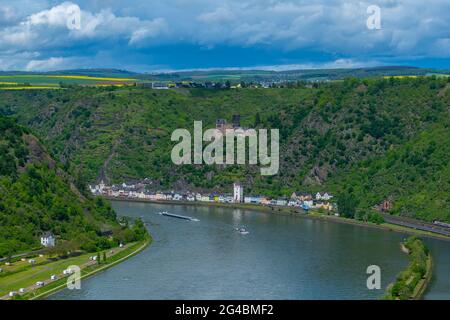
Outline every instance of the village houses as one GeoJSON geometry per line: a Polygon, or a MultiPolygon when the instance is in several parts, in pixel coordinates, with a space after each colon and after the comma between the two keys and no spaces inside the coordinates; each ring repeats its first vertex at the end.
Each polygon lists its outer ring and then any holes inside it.
{"type": "MultiPolygon", "coordinates": [[[[333,210],[337,207],[330,201],[333,197],[331,194],[318,192],[314,195],[308,193],[298,192],[293,192],[289,198],[282,197],[271,199],[262,195],[244,195],[244,189],[242,184],[238,182],[233,183],[233,191],[232,195],[227,194],[209,193],[204,194],[197,192],[177,192],[173,191],[169,192],[153,192],[146,190],[146,183],[131,184],[123,183],[119,185],[108,186],[102,181],[97,185],[89,186],[91,193],[95,195],[104,195],[113,198],[142,199],[152,201],[175,201],[198,202],[221,203],[242,203],[269,206],[282,206],[297,207],[305,210],[314,209],[333,210]]],[[[233,120],[233,126],[239,126],[239,118],[236,116],[233,120]]],[[[47,243],[52,243],[50,237],[49,240],[41,240],[47,243]]]]}

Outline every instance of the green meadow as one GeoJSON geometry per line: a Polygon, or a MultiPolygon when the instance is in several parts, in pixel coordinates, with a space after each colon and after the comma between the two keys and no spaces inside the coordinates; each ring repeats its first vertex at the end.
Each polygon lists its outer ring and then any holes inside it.
{"type": "Polygon", "coordinates": [[[100,85],[130,85],[139,81],[138,79],[113,77],[100,77],[76,75],[49,75],[28,74],[24,75],[0,75],[0,89],[6,90],[31,89],[52,89],[60,87],[62,85],[91,85],[95,86],[100,85]]]}

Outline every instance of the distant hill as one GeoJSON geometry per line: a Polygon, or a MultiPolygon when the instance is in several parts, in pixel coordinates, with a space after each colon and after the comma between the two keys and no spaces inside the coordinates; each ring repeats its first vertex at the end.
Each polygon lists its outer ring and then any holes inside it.
{"type": "Polygon", "coordinates": [[[365,78],[372,77],[395,76],[418,76],[430,74],[450,74],[449,70],[440,70],[428,68],[421,68],[406,66],[381,66],[383,67],[328,69],[311,69],[279,71],[261,70],[233,70],[223,69],[209,70],[187,71],[178,71],[159,73],[142,73],[116,69],[81,69],[63,70],[48,72],[26,72],[22,71],[0,72],[0,76],[27,75],[76,75],[96,77],[101,77],[134,78],[142,80],[169,81],[179,81],[183,80],[198,81],[202,82],[207,81],[229,81],[233,82],[248,81],[298,81],[302,80],[307,81],[342,80],[349,77],[365,78]]]}
{"type": "Polygon", "coordinates": [[[0,92],[0,111],[18,117],[20,123],[31,127],[70,172],[88,182],[103,180],[113,183],[150,178],[153,190],[201,190],[229,192],[233,181],[241,180],[246,188],[245,193],[286,196],[294,192],[330,191],[335,195],[353,193],[359,198],[361,209],[369,209],[385,200],[393,204],[392,213],[430,220],[436,219],[450,221],[449,190],[449,127],[450,83],[447,77],[349,79],[342,81],[307,84],[301,83],[284,88],[259,89],[251,88],[214,90],[200,89],[153,90],[140,87],[114,88],[95,88],[75,87],[57,91],[0,92]],[[171,133],[177,128],[192,129],[194,120],[202,120],[205,128],[213,128],[217,119],[231,120],[233,114],[240,114],[242,126],[253,128],[279,128],[281,137],[280,173],[272,177],[261,177],[257,166],[175,166],[170,159],[170,152],[174,144],[170,140],[171,133]]]}
{"type": "Polygon", "coordinates": [[[0,71],[0,75],[42,75],[40,74],[49,75],[81,75],[99,77],[107,77],[112,76],[123,77],[127,77],[138,74],[138,73],[133,72],[125,70],[117,69],[108,69],[94,68],[92,69],[72,69],[52,71],[44,72],[46,71],[37,71],[33,72],[27,71],[0,71]]]}
{"type": "Polygon", "coordinates": [[[255,70],[226,70],[192,71],[168,73],[154,75],[154,77],[164,79],[178,79],[191,80],[214,81],[224,80],[237,81],[295,81],[302,80],[311,81],[340,80],[350,77],[365,78],[372,77],[418,75],[425,75],[429,73],[444,73],[441,71],[437,70],[403,66],[387,66],[385,67],[338,69],[309,69],[299,70],[277,71],[255,70]]]}
{"type": "Polygon", "coordinates": [[[69,70],[63,70],[50,72],[46,72],[46,74],[63,75],[82,75],[96,77],[124,77],[124,78],[133,76],[138,75],[138,73],[125,70],[115,69],[71,69],[69,70]]]}

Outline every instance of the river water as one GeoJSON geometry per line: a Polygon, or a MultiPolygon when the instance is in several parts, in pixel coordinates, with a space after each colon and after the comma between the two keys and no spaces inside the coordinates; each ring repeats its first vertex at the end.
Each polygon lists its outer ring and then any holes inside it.
{"type": "MultiPolygon", "coordinates": [[[[405,236],[401,234],[382,230],[297,217],[276,215],[247,210],[216,207],[167,205],[130,202],[113,202],[114,209],[121,215],[132,217],[142,217],[154,239],[152,245],[138,255],[116,266],[83,281],[81,290],[63,290],[48,299],[376,299],[382,296],[386,287],[407,264],[407,256],[400,251],[399,243],[405,236]],[[366,269],[370,264],[381,267],[381,289],[369,290],[366,285],[367,276],[366,269]],[[158,215],[159,210],[200,219],[195,222],[158,215]],[[234,229],[244,224],[251,233],[242,236],[234,229]]],[[[427,239],[435,264],[434,280],[429,288],[425,298],[450,299],[450,242],[427,239]]]]}

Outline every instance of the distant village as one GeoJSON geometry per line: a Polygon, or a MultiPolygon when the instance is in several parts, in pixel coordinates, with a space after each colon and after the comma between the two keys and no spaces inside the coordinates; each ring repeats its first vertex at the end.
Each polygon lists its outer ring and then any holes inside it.
{"type": "Polygon", "coordinates": [[[239,183],[233,183],[233,194],[222,194],[212,193],[204,194],[196,192],[153,192],[146,190],[145,184],[141,183],[137,184],[130,184],[123,183],[120,185],[107,185],[102,181],[99,185],[89,186],[92,195],[105,196],[113,198],[132,199],[136,199],[152,201],[167,201],[221,203],[226,203],[231,204],[236,203],[240,203],[271,206],[284,206],[301,208],[305,210],[314,209],[322,209],[330,211],[336,209],[336,204],[332,202],[333,196],[326,192],[322,193],[318,191],[316,194],[300,193],[293,192],[290,197],[270,198],[265,196],[245,195],[243,186],[239,183]]]}
{"type": "MultiPolygon", "coordinates": [[[[221,89],[227,89],[252,88],[266,88],[264,89],[273,88],[288,87],[294,85],[298,83],[298,81],[288,81],[284,80],[272,81],[254,81],[246,82],[242,81],[238,83],[232,83],[228,81],[216,81],[218,82],[209,81],[201,82],[189,81],[184,81],[173,82],[169,81],[156,81],[140,83],[136,83],[136,86],[141,86],[145,88],[156,89],[163,89],[192,88],[221,89]]],[[[315,82],[307,83],[305,81],[305,87],[312,88],[315,82]]]]}

